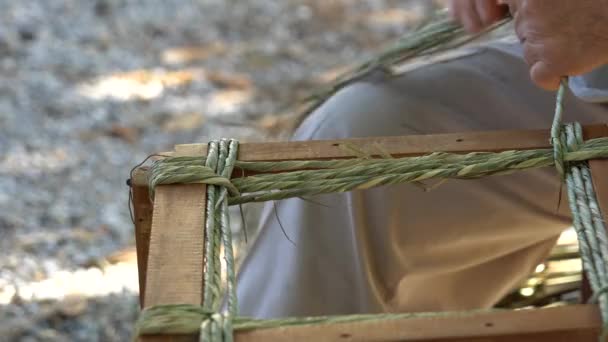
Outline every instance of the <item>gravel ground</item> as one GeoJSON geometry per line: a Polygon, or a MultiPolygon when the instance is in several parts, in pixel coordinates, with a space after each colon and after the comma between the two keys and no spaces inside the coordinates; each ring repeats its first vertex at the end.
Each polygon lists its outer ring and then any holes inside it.
{"type": "Polygon", "coordinates": [[[137,312],[137,284],[132,250],[133,232],[127,208],[127,189],[124,183],[130,168],[153,152],[167,150],[177,143],[198,142],[222,136],[253,140],[283,137],[294,117],[284,107],[334,74],[338,67],[352,63],[419,22],[432,6],[430,1],[364,0],[144,0],[42,0],[20,1],[0,0],[0,215],[0,341],[127,341],[137,312]]]}

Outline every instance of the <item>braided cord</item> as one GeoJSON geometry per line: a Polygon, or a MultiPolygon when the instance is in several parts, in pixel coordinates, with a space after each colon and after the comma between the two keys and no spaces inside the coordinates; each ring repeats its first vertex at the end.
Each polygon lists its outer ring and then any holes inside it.
{"type": "MultiPolygon", "coordinates": [[[[207,196],[205,234],[206,238],[205,247],[204,297],[204,301],[201,310],[209,313],[206,318],[201,320],[199,338],[201,342],[233,342],[233,319],[237,314],[236,281],[228,207],[228,193],[231,186],[220,186],[220,184],[207,184],[207,196]],[[224,265],[226,275],[228,308],[226,313],[220,313],[222,296],[222,264],[220,258],[223,247],[224,265]]],[[[211,141],[208,146],[208,154],[205,160],[205,167],[215,172],[209,177],[214,180],[221,179],[223,183],[228,180],[234,169],[238,148],[238,141],[223,139],[219,141],[211,141]]]]}
{"type": "MultiPolygon", "coordinates": [[[[604,220],[597,201],[589,165],[587,161],[565,163],[564,156],[567,152],[579,150],[584,143],[582,127],[577,123],[562,125],[563,102],[565,90],[567,86],[567,79],[563,78],[557,95],[555,115],[551,131],[551,140],[554,150],[555,167],[567,186],[567,192],[574,228],[578,236],[581,259],[588,277],[592,290],[594,294],[592,298],[598,302],[604,326],[608,326],[608,299],[606,295],[608,287],[608,237],[604,220]]],[[[605,328],[600,338],[602,342],[608,333],[608,329],[605,328]]]]}

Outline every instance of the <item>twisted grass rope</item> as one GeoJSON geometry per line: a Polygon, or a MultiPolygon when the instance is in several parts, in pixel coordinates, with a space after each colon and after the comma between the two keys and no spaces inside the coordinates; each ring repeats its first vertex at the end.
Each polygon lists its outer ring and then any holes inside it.
{"type": "Polygon", "coordinates": [[[205,231],[206,243],[204,282],[203,294],[205,298],[200,310],[211,313],[199,321],[200,327],[200,341],[218,341],[231,342],[233,338],[233,331],[232,320],[237,314],[237,303],[236,299],[234,259],[232,247],[232,239],[229,219],[227,194],[230,186],[226,186],[223,180],[228,178],[233,172],[239,143],[235,140],[223,140],[210,142],[208,146],[208,154],[203,166],[205,171],[212,183],[207,185],[207,197],[205,231]],[[220,313],[222,295],[221,266],[220,255],[223,246],[228,299],[226,313],[220,313]]]}
{"type": "MultiPolygon", "coordinates": [[[[200,157],[180,157],[168,158],[155,162],[151,169],[150,184],[151,189],[160,184],[187,183],[205,183],[209,180],[215,183],[228,184],[233,191],[228,193],[230,205],[252,202],[260,202],[328,193],[343,192],[385,185],[417,182],[434,179],[473,179],[491,175],[511,173],[515,171],[545,167],[555,165],[554,151],[550,149],[535,150],[473,153],[463,155],[447,153],[433,153],[429,155],[418,157],[383,159],[362,159],[344,160],[279,162],[281,169],[272,166],[265,162],[235,162],[235,168],[254,171],[271,169],[273,172],[301,168],[314,169],[310,170],[283,172],[232,179],[208,172],[206,167],[202,165],[206,158],[200,157]]],[[[580,143],[576,150],[562,152],[560,156],[564,162],[571,162],[608,157],[608,138],[599,138],[580,143]]]]}
{"type": "Polygon", "coordinates": [[[510,22],[511,18],[507,17],[477,33],[472,35],[467,33],[461,25],[450,19],[443,18],[433,21],[414,32],[401,38],[396,42],[370,58],[358,64],[340,76],[333,82],[303,99],[302,103],[307,104],[303,114],[311,113],[334,94],[344,87],[376,70],[381,70],[393,75],[393,68],[411,59],[430,55],[460,47],[510,22]]]}
{"type": "Polygon", "coordinates": [[[584,144],[582,128],[578,123],[562,125],[561,121],[563,110],[563,99],[568,80],[563,78],[557,95],[556,108],[551,133],[551,141],[554,148],[554,156],[556,169],[566,184],[569,203],[573,219],[573,225],[578,236],[581,258],[594,294],[593,298],[598,301],[604,327],[599,341],[605,341],[608,334],[608,299],[605,294],[608,288],[608,237],[602,214],[599,207],[593,186],[589,164],[585,161],[565,163],[564,155],[571,151],[576,151],[584,144]]]}
{"type": "MultiPolygon", "coordinates": [[[[592,290],[596,292],[606,285],[607,278],[605,253],[604,253],[606,246],[601,246],[607,242],[597,238],[600,230],[604,230],[604,236],[605,231],[598,212],[593,213],[590,207],[597,207],[595,200],[594,192],[591,183],[591,177],[588,166],[585,162],[574,164],[569,166],[565,175],[568,193],[570,207],[573,217],[573,224],[578,236],[582,260],[589,277],[592,290]]],[[[582,135],[580,126],[569,124],[565,128],[562,139],[569,148],[574,148],[582,135]]],[[[605,296],[600,296],[599,301],[602,314],[605,320],[608,317],[607,304],[605,296]]]]}

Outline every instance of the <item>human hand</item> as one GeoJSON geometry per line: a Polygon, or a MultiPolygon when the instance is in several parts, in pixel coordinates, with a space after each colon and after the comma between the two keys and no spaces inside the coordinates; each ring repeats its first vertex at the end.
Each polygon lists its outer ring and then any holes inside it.
{"type": "Polygon", "coordinates": [[[604,0],[500,0],[499,2],[508,5],[515,22],[515,31],[523,45],[524,57],[530,68],[530,74],[533,81],[539,86],[548,90],[554,90],[559,87],[560,79],[564,76],[574,76],[583,74],[608,62],[608,1],[604,0]]]}
{"type": "Polygon", "coordinates": [[[472,33],[478,32],[484,28],[503,18],[507,12],[506,6],[499,5],[497,0],[450,0],[448,7],[451,17],[462,24],[466,30],[472,33]]]}

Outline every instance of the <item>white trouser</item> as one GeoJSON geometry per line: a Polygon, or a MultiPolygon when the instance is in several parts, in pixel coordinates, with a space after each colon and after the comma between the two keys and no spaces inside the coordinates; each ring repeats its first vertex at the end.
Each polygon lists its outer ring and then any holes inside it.
{"type": "MultiPolygon", "coordinates": [[[[556,213],[560,183],[552,168],[468,181],[451,180],[427,193],[412,185],[390,186],[350,193],[319,196],[310,201],[295,199],[275,202],[284,229],[296,245],[292,245],[284,236],[276,219],[272,203],[266,204],[261,223],[261,233],[251,248],[238,276],[238,293],[241,315],[265,318],[288,316],[390,312],[456,310],[490,307],[520,283],[548,253],[560,232],[571,224],[565,201],[556,213]]],[[[376,74],[343,89],[307,118],[295,134],[294,140],[328,139],[489,130],[550,128],[554,109],[555,93],[540,90],[530,82],[527,67],[512,47],[482,47],[472,54],[431,66],[422,67],[396,78],[376,74]]],[[[568,94],[564,120],[585,123],[608,121],[608,107],[581,101],[568,94]]]]}

